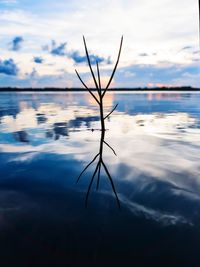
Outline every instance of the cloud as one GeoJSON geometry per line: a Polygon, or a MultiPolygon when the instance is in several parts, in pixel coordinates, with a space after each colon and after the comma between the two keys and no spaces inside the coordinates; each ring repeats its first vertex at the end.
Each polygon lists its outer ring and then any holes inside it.
{"type": "Polygon", "coordinates": [[[44,61],[45,60],[41,57],[34,57],[33,61],[38,64],[42,64],[44,61]]]}
{"type": "Polygon", "coordinates": [[[35,68],[34,67],[31,73],[30,72],[30,77],[33,78],[37,77],[38,74],[35,68]]]}
{"type": "Polygon", "coordinates": [[[125,71],[124,73],[124,77],[128,78],[133,77],[134,77],[137,75],[133,72],[129,71],[125,71]]]}
{"type": "Polygon", "coordinates": [[[183,50],[187,50],[192,48],[192,46],[186,46],[181,49],[183,50]]]}
{"type": "Polygon", "coordinates": [[[0,60],[0,74],[3,74],[16,76],[18,72],[18,68],[16,64],[14,63],[13,59],[9,59],[7,60],[3,60],[5,61],[0,60]]]}
{"type": "MultiPolygon", "coordinates": [[[[70,56],[75,62],[76,63],[82,63],[87,62],[87,57],[85,56],[81,56],[79,52],[80,51],[76,51],[72,52],[70,56]]],[[[105,62],[108,64],[111,64],[110,56],[108,59],[103,58],[105,57],[100,57],[96,55],[92,54],[90,54],[90,60],[91,64],[96,64],[96,60],[98,63],[105,62]]]]}
{"type": "Polygon", "coordinates": [[[163,84],[167,86],[188,86],[199,87],[200,71],[198,67],[198,62],[192,65],[184,66],[176,64],[163,64],[157,65],[137,64],[119,69],[116,73],[115,79],[117,86],[122,87],[126,84],[127,87],[145,87],[149,84],[156,86],[163,84]],[[126,74],[134,73],[134,77],[126,74]]]}
{"type": "Polygon", "coordinates": [[[193,54],[195,55],[200,53],[200,51],[198,50],[196,51],[194,51],[193,54]]]}
{"type": "MultiPolygon", "coordinates": [[[[64,42],[57,45],[56,41],[54,40],[52,40],[51,46],[47,45],[42,46],[42,50],[45,51],[49,51],[50,53],[51,54],[55,56],[65,56],[71,59],[76,63],[83,63],[87,62],[87,58],[86,55],[81,55],[79,51],[78,50],[72,51],[66,50],[67,42],[64,42]]],[[[112,64],[111,57],[105,58],[94,54],[90,54],[90,60],[92,65],[96,64],[96,60],[99,63],[105,62],[107,64],[112,64]]],[[[35,63],[40,63],[38,62],[37,62],[35,63]]]]}
{"type": "Polygon", "coordinates": [[[49,51],[49,46],[47,45],[43,45],[42,48],[43,51],[49,51]]]}
{"type": "Polygon", "coordinates": [[[62,42],[64,43],[57,44],[55,40],[52,40],[52,41],[51,45],[44,45],[42,46],[42,50],[44,51],[51,52],[49,53],[55,56],[66,56],[67,54],[66,50],[67,42],[62,42]]]}
{"type": "Polygon", "coordinates": [[[60,56],[64,56],[66,55],[66,51],[65,51],[67,43],[65,42],[58,45],[56,45],[56,43],[53,39],[52,43],[52,47],[50,53],[53,55],[60,56]]]}
{"type": "Polygon", "coordinates": [[[18,36],[14,38],[11,43],[11,50],[16,51],[20,50],[22,46],[23,41],[24,41],[23,37],[19,36],[18,36]]]}
{"type": "Polygon", "coordinates": [[[149,55],[146,53],[140,53],[139,56],[142,57],[147,57],[149,55]]]}
{"type": "Polygon", "coordinates": [[[199,62],[200,60],[200,58],[195,58],[191,60],[193,60],[193,62],[199,62]]]}
{"type": "MultiPolygon", "coordinates": [[[[18,5],[3,5],[0,9],[0,34],[1,38],[0,49],[0,58],[5,60],[11,57],[18,65],[20,69],[20,74],[30,73],[35,64],[32,57],[39,55],[44,59],[47,64],[41,64],[37,63],[37,70],[40,78],[37,81],[43,76],[48,77],[43,79],[43,83],[49,84],[49,76],[53,74],[51,82],[60,85],[60,80],[56,78],[59,73],[58,69],[65,68],[68,73],[74,74],[74,64],[80,64],[79,71],[86,74],[88,70],[84,61],[84,56],[82,39],[81,35],[85,33],[89,47],[92,49],[91,54],[105,59],[102,65],[101,71],[105,76],[110,74],[111,69],[106,62],[107,56],[110,55],[112,60],[115,62],[119,46],[119,40],[122,33],[124,36],[124,43],[119,64],[119,68],[136,65],[147,64],[152,67],[137,79],[138,75],[133,78],[128,74],[119,76],[117,71],[117,78],[116,82],[122,86],[142,86],[148,83],[166,83],[167,79],[161,80],[158,75],[156,79],[149,75],[155,73],[154,66],[161,67],[160,61],[170,61],[170,65],[178,65],[181,69],[198,62],[198,54],[193,53],[198,50],[198,22],[198,3],[194,0],[189,1],[183,0],[171,1],[173,0],[156,1],[141,0],[111,1],[105,0],[92,2],[88,0],[82,0],[80,5],[80,0],[68,1],[64,0],[56,1],[47,0],[31,2],[27,6],[25,1],[0,0],[0,2],[18,2],[18,5]],[[27,41],[26,49],[12,55],[5,48],[9,45],[9,49],[13,43],[9,43],[17,36],[22,36],[27,41]],[[139,56],[139,54],[146,52],[148,56],[139,56]],[[95,21],[95,25],[91,25],[91,21],[95,21]],[[134,24],[134,31],[130,26],[134,24]],[[51,43],[51,39],[56,40],[51,43]],[[113,10],[113,2],[115,7],[113,10]]],[[[3,84],[10,84],[13,78],[15,84],[15,77],[4,76],[0,83],[3,84]]],[[[22,81],[22,75],[17,83],[20,85],[24,82],[28,83],[30,81],[22,81]]],[[[199,83],[195,80],[188,81],[193,85],[199,83]]],[[[75,77],[72,84],[79,84],[75,77]]],[[[176,71],[177,75],[175,79],[182,78],[176,71]]],[[[200,64],[196,64],[197,70],[200,64]]],[[[133,71],[130,69],[130,73],[136,73],[133,71]]],[[[25,43],[21,43],[22,47],[25,43]]]]}

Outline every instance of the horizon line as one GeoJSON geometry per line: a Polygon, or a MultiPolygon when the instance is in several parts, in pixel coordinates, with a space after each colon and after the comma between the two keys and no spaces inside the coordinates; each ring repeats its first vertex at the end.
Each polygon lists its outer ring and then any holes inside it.
{"type": "MultiPolygon", "coordinates": [[[[123,91],[140,91],[145,90],[149,91],[154,90],[171,90],[190,91],[200,91],[200,87],[184,86],[164,86],[160,87],[117,87],[109,88],[108,91],[118,91],[116,90],[123,91]]],[[[1,87],[0,85],[0,91],[88,91],[84,88],[80,87],[9,87],[11,86],[1,87]]],[[[90,88],[90,90],[97,90],[94,88],[90,88]]]]}

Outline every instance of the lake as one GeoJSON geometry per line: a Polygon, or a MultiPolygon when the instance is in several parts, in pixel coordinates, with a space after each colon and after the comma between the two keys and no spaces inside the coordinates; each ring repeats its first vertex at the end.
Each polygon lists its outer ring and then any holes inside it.
{"type": "Polygon", "coordinates": [[[101,142],[101,136],[98,107],[88,93],[81,92],[67,93],[23,93],[0,93],[0,259],[2,267],[9,266],[57,266],[161,266],[200,266],[199,248],[200,242],[200,92],[188,92],[108,93],[105,98],[105,116],[118,102],[118,107],[106,121],[105,142],[101,142]],[[98,163],[99,148],[102,144],[103,150],[101,156],[105,165],[94,178],[93,175],[98,163]],[[94,158],[95,160],[85,171],[77,182],[78,177],[84,169],[94,158]]]}

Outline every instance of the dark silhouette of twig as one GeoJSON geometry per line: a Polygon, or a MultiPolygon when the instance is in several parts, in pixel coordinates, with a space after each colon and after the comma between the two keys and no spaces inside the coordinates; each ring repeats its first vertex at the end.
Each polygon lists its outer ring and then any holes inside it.
{"type": "Polygon", "coordinates": [[[109,81],[106,87],[102,96],[103,98],[104,96],[105,95],[107,90],[110,85],[110,83],[111,83],[113,78],[118,65],[121,52],[123,41],[123,35],[121,38],[120,46],[117,59],[115,66],[112,73],[109,81]]]}
{"type": "Polygon", "coordinates": [[[96,61],[97,75],[97,80],[96,78],[93,71],[91,64],[89,55],[85,38],[83,35],[83,40],[86,54],[87,60],[92,77],[98,94],[98,99],[96,96],[88,87],[84,82],[80,76],[77,70],[75,70],[76,73],[79,79],[83,85],[85,87],[95,100],[99,106],[100,115],[101,129],[101,134],[99,150],[98,154],[94,157],[92,161],[85,167],[79,176],[76,182],[78,183],[81,177],[86,170],[98,159],[96,166],[89,184],[86,196],[85,202],[85,206],[87,207],[89,195],[92,187],[92,185],[97,174],[97,179],[96,190],[100,189],[99,188],[101,172],[101,166],[103,166],[103,168],[109,180],[117,202],[118,207],[120,208],[120,203],[114,184],[113,180],[107,167],[103,160],[103,145],[106,144],[112,151],[116,156],[116,153],[114,149],[104,140],[105,138],[105,121],[114,111],[117,108],[118,104],[116,104],[114,108],[104,117],[104,112],[103,99],[107,91],[107,90],[111,83],[115,73],[118,65],[122,47],[123,39],[123,35],[121,38],[120,46],[116,63],[113,70],[110,78],[106,87],[102,93],[102,91],[99,66],[98,61],[96,61]],[[98,83],[97,81],[98,78],[98,83]]]}
{"type": "Polygon", "coordinates": [[[99,68],[98,61],[96,61],[97,70],[98,78],[99,91],[99,95],[101,98],[101,86],[100,73],[99,68]]]}
{"type": "Polygon", "coordinates": [[[86,54],[89,67],[94,81],[96,87],[98,90],[98,85],[93,71],[90,60],[87,47],[85,39],[85,38],[83,35],[83,40],[86,54]]]}
{"type": "Polygon", "coordinates": [[[115,187],[111,176],[104,162],[102,160],[102,164],[105,170],[106,174],[107,174],[109,179],[111,183],[112,188],[116,198],[118,206],[120,209],[120,204],[119,200],[115,187]]]}
{"type": "Polygon", "coordinates": [[[103,142],[113,151],[114,155],[116,155],[117,157],[117,155],[114,149],[104,140],[103,142]]]}
{"type": "Polygon", "coordinates": [[[96,159],[99,155],[99,152],[90,163],[86,166],[77,179],[76,183],[78,183],[78,182],[83,174],[87,169],[96,159]]]}
{"type": "Polygon", "coordinates": [[[99,162],[96,166],[95,170],[93,174],[88,188],[86,196],[85,205],[87,208],[89,194],[91,189],[92,184],[94,180],[96,174],[100,163],[99,162]]]}
{"type": "Polygon", "coordinates": [[[107,167],[103,159],[103,144],[106,144],[113,152],[116,156],[116,154],[113,148],[104,140],[105,136],[105,131],[103,132],[101,132],[101,137],[100,142],[99,151],[95,157],[93,159],[84,169],[79,176],[77,180],[77,182],[79,181],[83,173],[87,170],[89,166],[97,160],[95,169],[93,173],[92,177],[89,184],[86,196],[85,203],[85,205],[87,208],[89,195],[95,178],[97,175],[97,181],[96,190],[100,189],[99,188],[100,179],[101,173],[101,166],[103,166],[105,173],[109,179],[113,191],[117,202],[118,207],[120,208],[120,202],[115,188],[113,180],[107,167]]]}
{"type": "Polygon", "coordinates": [[[89,92],[91,94],[98,104],[100,104],[98,99],[96,97],[92,92],[86,85],[83,81],[79,74],[77,70],[75,70],[76,73],[79,79],[84,86],[89,92]]]}
{"type": "Polygon", "coordinates": [[[105,116],[107,117],[104,117],[104,120],[110,116],[114,111],[117,107],[118,105],[117,103],[114,108],[112,110],[108,115],[105,116]]]}
{"type": "Polygon", "coordinates": [[[99,166],[98,172],[97,185],[96,190],[100,189],[99,188],[100,179],[101,167],[101,163],[99,166]]]}

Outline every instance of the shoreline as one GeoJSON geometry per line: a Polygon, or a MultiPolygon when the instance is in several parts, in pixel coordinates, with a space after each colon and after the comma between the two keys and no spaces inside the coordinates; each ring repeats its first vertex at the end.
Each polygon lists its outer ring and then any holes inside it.
{"type": "MultiPolygon", "coordinates": [[[[113,88],[106,90],[109,92],[149,92],[154,91],[161,92],[165,91],[170,92],[176,91],[177,92],[196,91],[200,91],[200,88],[186,87],[173,87],[167,88],[169,87],[165,87],[161,88],[113,88]]],[[[87,92],[87,90],[83,88],[13,88],[7,87],[5,88],[0,88],[0,92],[87,92]]],[[[96,89],[95,88],[91,88],[91,91],[96,91],[96,89]]]]}

